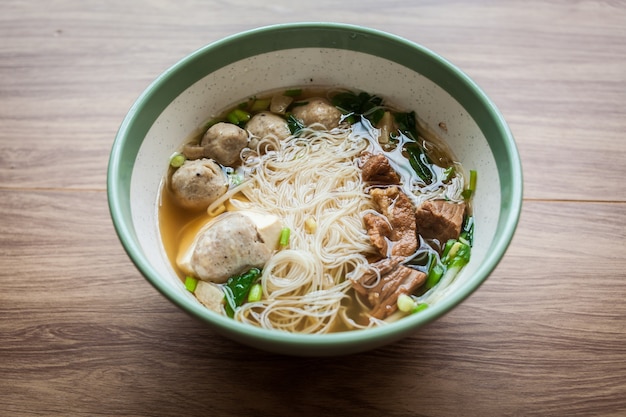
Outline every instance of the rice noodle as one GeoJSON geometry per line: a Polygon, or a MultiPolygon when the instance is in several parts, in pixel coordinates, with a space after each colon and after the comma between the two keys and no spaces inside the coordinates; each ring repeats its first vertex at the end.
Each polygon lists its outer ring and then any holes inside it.
{"type": "Polygon", "coordinates": [[[331,132],[308,129],[302,131],[298,137],[291,137],[281,142],[278,149],[262,155],[251,153],[245,160],[244,168],[252,173],[246,187],[239,189],[248,201],[236,203],[239,207],[248,206],[268,211],[278,216],[291,231],[289,247],[277,252],[263,268],[263,296],[261,301],[246,303],[237,310],[235,318],[264,328],[303,333],[326,333],[339,324],[354,329],[355,323],[348,319],[342,301],[352,286],[346,276],[357,270],[364,270],[368,264],[366,256],[375,252],[361,223],[363,212],[374,208],[364,189],[356,159],[370,145],[366,139],[350,136],[351,128],[336,128],[331,132]],[[317,227],[314,233],[307,233],[304,226],[307,219],[314,219],[317,227]]]}

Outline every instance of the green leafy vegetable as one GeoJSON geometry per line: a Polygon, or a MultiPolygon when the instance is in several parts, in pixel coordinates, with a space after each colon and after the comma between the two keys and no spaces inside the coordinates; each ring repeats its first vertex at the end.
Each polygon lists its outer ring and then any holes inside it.
{"type": "Polygon", "coordinates": [[[303,123],[294,116],[292,115],[294,114],[289,114],[287,117],[287,123],[291,134],[295,136],[305,127],[303,123]]]}
{"type": "Polygon", "coordinates": [[[253,268],[248,271],[240,275],[229,278],[224,287],[226,303],[226,311],[229,317],[233,317],[235,309],[243,304],[252,286],[262,274],[259,268],[253,268]]]}
{"type": "Polygon", "coordinates": [[[433,172],[430,167],[431,164],[427,156],[421,146],[414,142],[405,145],[405,149],[409,157],[409,162],[412,167],[418,176],[427,184],[431,184],[433,179],[433,172]]]}
{"type": "Polygon", "coordinates": [[[408,137],[414,141],[418,141],[418,134],[416,129],[417,123],[416,115],[414,111],[406,113],[395,113],[394,118],[399,130],[408,137]]]}
{"type": "Polygon", "coordinates": [[[346,114],[355,114],[364,116],[375,125],[380,121],[383,116],[385,111],[382,105],[383,101],[382,98],[363,92],[357,94],[350,92],[344,92],[336,94],[332,99],[332,104],[346,114]]]}

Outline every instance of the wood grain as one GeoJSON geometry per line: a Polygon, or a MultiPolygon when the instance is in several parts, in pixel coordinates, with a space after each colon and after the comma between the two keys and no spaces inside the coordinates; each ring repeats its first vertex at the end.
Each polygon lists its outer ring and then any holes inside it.
{"type": "Polygon", "coordinates": [[[0,408],[6,416],[352,415],[367,416],[626,416],[626,189],[624,185],[626,152],[626,1],[404,1],[344,3],[327,0],[305,3],[282,0],[259,4],[246,1],[81,1],[27,2],[7,0],[0,3],[0,408]],[[115,133],[128,108],[152,79],[184,55],[223,36],[267,24],[309,20],[354,23],[392,32],[432,48],[462,68],[495,100],[515,134],[524,165],[525,199],[518,231],[506,255],[488,281],[460,307],[401,342],[371,352],[339,358],[292,358],[261,352],[226,340],[169,303],[141,277],[124,252],[113,229],[106,204],[106,164],[115,133]]]}
{"type": "Polygon", "coordinates": [[[518,234],[506,257],[482,289],[456,310],[406,340],[376,351],[344,358],[313,359],[289,358],[257,351],[226,340],[169,304],[146,283],[125,257],[109,222],[104,192],[2,191],[2,218],[12,218],[1,229],[3,262],[0,319],[0,365],[2,402],[7,410],[57,415],[81,414],[136,415],[202,415],[208,407],[219,415],[246,415],[258,410],[272,410],[277,415],[292,415],[296,411],[350,415],[455,415],[461,408],[465,415],[594,415],[626,409],[626,319],[625,259],[614,254],[624,251],[625,231],[613,225],[626,222],[626,204],[526,203],[518,234]],[[577,226],[563,230],[557,224],[564,217],[577,226]],[[596,234],[595,246],[580,235],[596,234]]]}

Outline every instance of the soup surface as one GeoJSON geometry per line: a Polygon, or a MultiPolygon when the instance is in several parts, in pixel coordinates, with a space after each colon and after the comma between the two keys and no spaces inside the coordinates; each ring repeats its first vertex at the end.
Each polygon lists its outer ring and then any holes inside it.
{"type": "Polygon", "coordinates": [[[444,141],[418,119],[414,111],[396,108],[376,95],[333,88],[295,88],[258,94],[235,105],[208,121],[191,134],[182,148],[172,156],[159,197],[159,225],[164,249],[175,271],[200,302],[217,313],[259,327],[305,333],[325,333],[378,326],[410,314],[417,314],[434,302],[470,259],[473,231],[471,204],[477,173],[464,170],[444,141]]]}

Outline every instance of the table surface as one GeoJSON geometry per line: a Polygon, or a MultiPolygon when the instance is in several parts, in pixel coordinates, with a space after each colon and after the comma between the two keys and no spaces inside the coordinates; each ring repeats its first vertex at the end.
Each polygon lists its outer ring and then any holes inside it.
{"type": "Polygon", "coordinates": [[[0,407],[7,416],[49,415],[165,416],[219,415],[500,416],[509,415],[626,416],[626,2],[614,1],[350,1],[320,0],[309,3],[280,0],[262,3],[239,0],[215,1],[179,0],[36,1],[2,0],[0,10],[0,407]],[[226,35],[268,24],[297,21],[334,21],[364,25],[406,37],[442,54],[476,80],[505,115],[515,136],[523,162],[525,186],[524,203],[518,230],[504,259],[484,285],[461,306],[401,342],[373,351],[340,358],[293,358],[257,351],[221,337],[165,300],[135,269],[118,241],[109,216],[106,195],[106,172],[109,150],[126,111],[151,80],[183,56],[226,35]]]}

